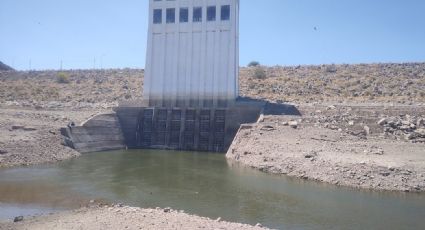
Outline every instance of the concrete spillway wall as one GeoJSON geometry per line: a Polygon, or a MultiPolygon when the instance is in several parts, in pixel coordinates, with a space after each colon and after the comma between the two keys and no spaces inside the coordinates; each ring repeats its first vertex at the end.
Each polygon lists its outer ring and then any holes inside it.
{"type": "Polygon", "coordinates": [[[65,142],[70,146],[83,153],[126,148],[137,148],[183,150],[219,152],[226,152],[233,140],[241,124],[256,122],[261,112],[264,105],[263,103],[243,102],[239,102],[230,107],[224,108],[180,108],[127,106],[123,106],[115,108],[115,113],[99,115],[91,119],[81,126],[64,128],[62,132],[65,137],[65,142]]]}
{"type": "Polygon", "coordinates": [[[125,143],[122,130],[118,118],[114,112],[109,114],[101,114],[94,117],[84,123],[80,126],[70,126],[61,129],[61,132],[64,137],[65,144],[75,149],[81,153],[95,152],[109,150],[121,149],[125,148],[125,143]]]}

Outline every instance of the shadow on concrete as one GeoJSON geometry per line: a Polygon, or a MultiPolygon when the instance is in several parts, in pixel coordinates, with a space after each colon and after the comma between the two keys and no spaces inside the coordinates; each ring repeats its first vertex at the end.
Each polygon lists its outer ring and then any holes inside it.
{"type": "Polygon", "coordinates": [[[300,116],[302,115],[300,111],[295,107],[297,106],[282,103],[278,103],[270,102],[266,100],[262,99],[255,99],[247,97],[240,97],[236,100],[242,102],[251,102],[262,103],[265,105],[264,108],[264,115],[287,115],[300,116]]]}

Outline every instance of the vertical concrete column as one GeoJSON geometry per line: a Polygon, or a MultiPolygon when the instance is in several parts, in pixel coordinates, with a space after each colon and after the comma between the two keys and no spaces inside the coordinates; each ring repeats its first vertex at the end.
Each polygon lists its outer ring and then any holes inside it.
{"type": "Polygon", "coordinates": [[[179,150],[184,149],[184,142],[185,138],[184,135],[185,129],[186,115],[186,111],[188,110],[184,109],[181,109],[181,115],[180,132],[180,137],[179,150]]]}
{"type": "Polygon", "coordinates": [[[215,151],[213,150],[214,140],[215,124],[215,109],[211,109],[210,112],[210,122],[209,139],[209,145],[208,150],[211,151],[215,151]]]}
{"type": "Polygon", "coordinates": [[[201,109],[197,108],[199,109],[196,109],[195,123],[194,138],[194,149],[198,149],[199,147],[200,130],[200,115],[201,109]]]}
{"type": "Polygon", "coordinates": [[[165,142],[165,146],[171,146],[170,144],[171,128],[172,113],[172,109],[167,109],[167,114],[166,129],[165,142]]]}

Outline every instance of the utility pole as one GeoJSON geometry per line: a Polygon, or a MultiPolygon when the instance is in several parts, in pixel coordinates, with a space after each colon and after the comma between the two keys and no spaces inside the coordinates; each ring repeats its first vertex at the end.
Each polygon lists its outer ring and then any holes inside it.
{"type": "Polygon", "coordinates": [[[63,66],[63,61],[61,59],[60,64],[60,69],[62,72],[63,66]]]}
{"type": "Polygon", "coordinates": [[[93,65],[93,69],[96,69],[96,58],[94,56],[93,65]]]}
{"type": "Polygon", "coordinates": [[[103,62],[104,58],[106,55],[107,54],[102,54],[101,57],[101,69],[103,69],[103,62]]]}
{"type": "Polygon", "coordinates": [[[32,67],[32,61],[33,60],[29,59],[29,71],[31,71],[32,67]]]}

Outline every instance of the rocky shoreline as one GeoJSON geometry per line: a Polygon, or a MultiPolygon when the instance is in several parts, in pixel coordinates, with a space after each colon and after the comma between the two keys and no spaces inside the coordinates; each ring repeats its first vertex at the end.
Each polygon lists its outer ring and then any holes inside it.
{"type": "MultiPolygon", "coordinates": [[[[338,109],[333,105],[331,109],[324,107],[323,111],[304,107],[302,112],[306,116],[266,116],[258,124],[246,125],[241,128],[226,156],[231,161],[270,173],[288,175],[296,178],[313,180],[343,186],[365,189],[410,192],[425,192],[425,139],[422,133],[424,129],[423,120],[425,108],[413,108],[420,111],[415,116],[403,115],[398,118],[378,118],[386,115],[381,114],[371,115],[366,107],[361,111],[352,112],[348,116],[346,107],[338,109]],[[366,113],[368,119],[361,119],[360,114],[366,113]]],[[[387,114],[395,111],[387,110],[387,114]]],[[[379,111],[378,107],[373,111],[379,111]]]]}

